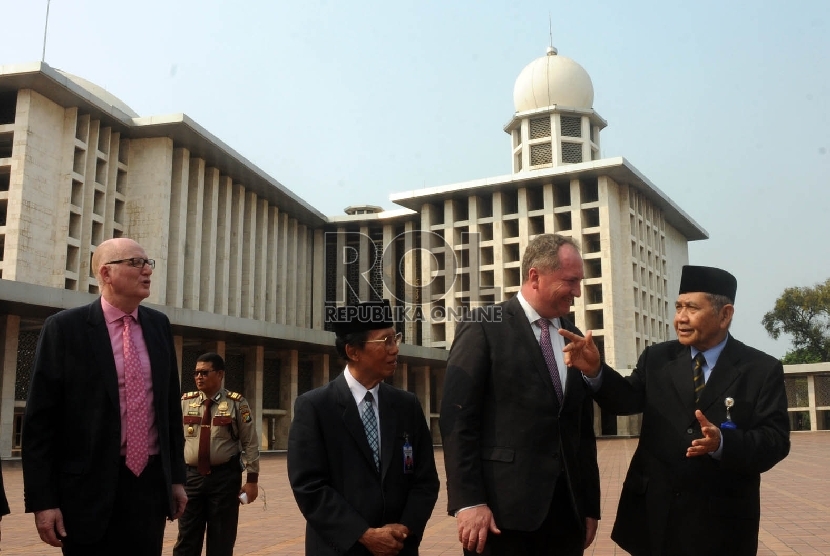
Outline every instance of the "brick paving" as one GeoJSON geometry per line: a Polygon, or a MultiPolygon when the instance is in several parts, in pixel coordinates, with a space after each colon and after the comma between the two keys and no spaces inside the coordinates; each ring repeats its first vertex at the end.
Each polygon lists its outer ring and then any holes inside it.
{"type": "MultiPolygon", "coordinates": [[[[759,556],[830,555],[830,482],[826,478],[830,452],[830,432],[793,433],[790,456],[762,477],[762,511],[759,556]]],[[[267,504],[261,498],[254,503],[241,509],[239,534],[235,554],[255,556],[303,555],[304,521],[295,504],[286,479],[286,460],[284,454],[266,454],[262,461],[261,485],[267,504]]],[[[597,539],[585,555],[606,556],[625,554],[609,538],[621,486],[631,456],[636,446],[636,439],[599,439],[598,446],[603,494],[602,505],[603,519],[600,523],[597,539]]],[[[60,551],[42,543],[36,533],[33,516],[23,514],[22,475],[19,465],[3,468],[6,490],[13,513],[2,520],[0,547],[3,555],[59,555],[60,551]]],[[[446,515],[446,491],[442,488],[436,508],[429,522],[421,550],[423,556],[461,555],[461,549],[456,537],[455,520],[446,515]]],[[[171,554],[177,531],[176,524],[169,524],[165,535],[164,554],[171,554]]],[[[442,451],[436,450],[440,477],[444,477],[442,451]]]]}

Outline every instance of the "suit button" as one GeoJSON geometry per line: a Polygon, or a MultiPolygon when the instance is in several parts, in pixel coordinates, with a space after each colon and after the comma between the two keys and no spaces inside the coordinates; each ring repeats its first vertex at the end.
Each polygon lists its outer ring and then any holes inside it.
{"type": "Polygon", "coordinates": [[[693,434],[694,430],[692,428],[688,428],[686,431],[689,435],[693,434]]]}

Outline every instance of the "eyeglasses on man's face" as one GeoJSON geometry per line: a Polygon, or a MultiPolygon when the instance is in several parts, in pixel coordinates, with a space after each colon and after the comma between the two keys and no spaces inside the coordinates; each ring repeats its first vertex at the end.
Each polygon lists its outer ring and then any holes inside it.
{"type": "Polygon", "coordinates": [[[211,369],[207,370],[195,370],[194,372],[194,376],[197,377],[205,377],[209,375],[209,373],[216,371],[215,369],[211,369]]]}
{"type": "Polygon", "coordinates": [[[383,338],[372,340],[366,340],[365,343],[384,343],[385,347],[390,349],[401,344],[402,338],[402,333],[399,332],[393,335],[389,335],[383,338]]]}
{"type": "Polygon", "coordinates": [[[143,269],[144,265],[149,265],[151,269],[155,268],[155,259],[139,258],[128,258],[118,260],[110,261],[104,264],[126,264],[132,267],[137,268],[143,269]]]}

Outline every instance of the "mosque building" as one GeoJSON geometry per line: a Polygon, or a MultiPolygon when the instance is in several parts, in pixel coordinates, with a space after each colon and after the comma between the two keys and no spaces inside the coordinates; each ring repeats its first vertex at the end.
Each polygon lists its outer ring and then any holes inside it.
{"type": "MultiPolygon", "coordinates": [[[[582,297],[575,300],[572,318],[581,330],[592,330],[607,362],[619,369],[631,368],[643,347],[672,338],[673,303],[682,265],[688,263],[688,242],[708,238],[706,231],[623,157],[601,158],[601,133],[608,123],[593,109],[594,89],[586,70],[551,47],[521,71],[514,86],[515,111],[503,130],[509,135],[510,174],[411,191],[390,192],[391,211],[368,205],[348,207],[342,216],[326,216],[184,114],[142,117],[100,86],[42,63],[0,66],[0,420],[0,458],[19,455],[21,421],[36,342],[44,319],[54,312],[93,301],[99,292],[89,264],[97,245],[108,238],[125,236],[137,240],[157,262],[149,304],[168,314],[173,328],[184,391],[195,389],[191,373],[198,354],[215,350],[227,359],[226,386],[245,395],[258,417],[263,449],[284,449],[296,396],[333,378],[342,370],[325,317],[327,308],[360,300],[390,298],[404,335],[394,385],[417,393],[436,438],[443,376],[456,325],[470,308],[500,302],[520,291],[520,256],[534,235],[556,232],[573,237],[581,244],[586,267],[582,297]]],[[[597,413],[597,434],[637,434],[640,421],[597,413]]]]}

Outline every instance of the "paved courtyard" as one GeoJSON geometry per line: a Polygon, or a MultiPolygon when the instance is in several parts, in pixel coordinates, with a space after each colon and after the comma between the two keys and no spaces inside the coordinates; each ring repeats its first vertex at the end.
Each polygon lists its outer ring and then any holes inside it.
{"type": "MultiPolygon", "coordinates": [[[[789,457],[762,477],[762,511],[759,556],[807,555],[830,555],[830,482],[827,478],[830,461],[830,431],[792,434],[792,449],[789,457]]],[[[286,477],[286,460],[284,454],[269,454],[264,457],[261,472],[261,490],[265,495],[254,503],[241,509],[239,534],[235,554],[256,556],[303,555],[304,521],[293,500],[286,477]]],[[[596,556],[607,556],[625,553],[616,547],[609,537],[623,478],[636,445],[636,439],[600,439],[598,445],[603,494],[602,507],[603,519],[600,523],[598,538],[586,554],[596,556]]],[[[60,554],[59,550],[43,544],[37,536],[32,515],[23,514],[22,475],[19,465],[4,468],[5,485],[12,512],[2,520],[0,547],[4,555],[23,555],[60,554]]],[[[446,493],[443,487],[436,507],[427,529],[421,551],[422,556],[461,555],[460,547],[456,538],[455,519],[446,516],[446,493]]],[[[177,531],[176,524],[167,527],[165,542],[165,554],[171,554],[177,531]]],[[[436,453],[442,482],[444,477],[442,452],[438,449],[436,453]]]]}

